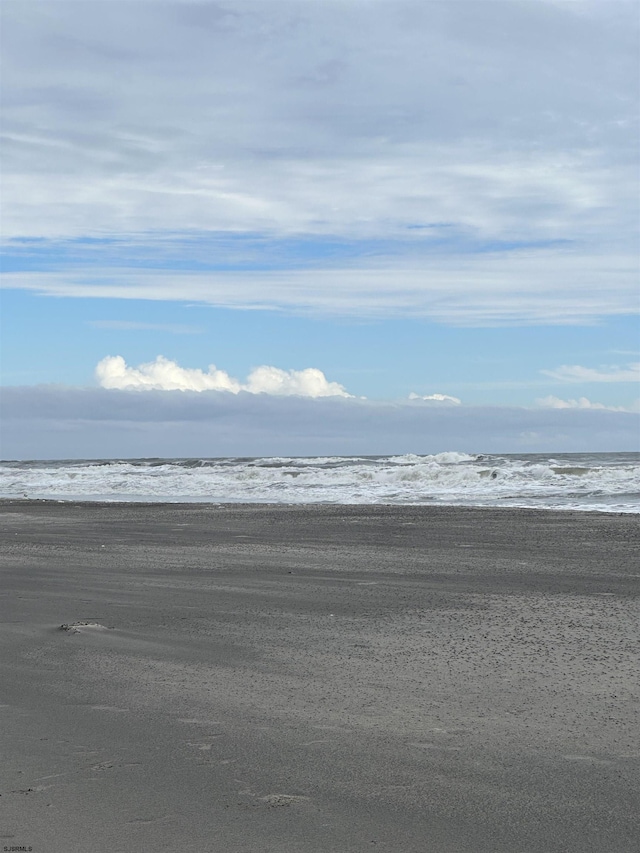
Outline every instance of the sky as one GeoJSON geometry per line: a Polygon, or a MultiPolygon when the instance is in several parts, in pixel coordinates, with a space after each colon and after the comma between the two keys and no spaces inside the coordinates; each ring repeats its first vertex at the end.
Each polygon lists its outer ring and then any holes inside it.
{"type": "Polygon", "coordinates": [[[638,4],[624,0],[267,0],[220,2],[5,0],[2,5],[2,402],[4,458],[429,452],[450,451],[638,450],[640,401],[638,103],[640,46],[638,4]]]}

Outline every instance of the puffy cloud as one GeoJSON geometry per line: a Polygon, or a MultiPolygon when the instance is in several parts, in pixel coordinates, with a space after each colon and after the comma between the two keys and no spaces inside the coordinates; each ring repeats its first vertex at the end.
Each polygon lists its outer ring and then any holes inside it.
{"type": "Polygon", "coordinates": [[[327,397],[351,397],[340,383],[328,381],[322,371],[316,368],[309,368],[302,370],[285,370],[271,366],[260,366],[251,372],[244,384],[232,377],[225,371],[210,365],[207,372],[199,369],[185,368],[162,356],[158,356],[154,361],[141,364],[137,368],[128,366],[122,356],[107,356],[99,362],[96,368],[96,376],[101,386],[106,389],[162,390],[167,391],[225,391],[235,394],[244,391],[254,394],[266,394],[280,396],[327,397]]]}
{"type": "Polygon", "coordinates": [[[346,391],[343,386],[335,382],[328,382],[322,371],[316,368],[308,368],[300,371],[292,370],[284,370],[270,366],[261,366],[251,372],[243,389],[253,393],[266,393],[276,395],[296,395],[310,397],[316,397],[337,396],[346,397],[350,396],[346,391]]]}
{"type": "Polygon", "coordinates": [[[617,365],[600,369],[590,368],[578,365],[563,365],[552,370],[541,370],[544,374],[558,380],[569,382],[640,382],[640,362],[634,362],[622,367],[617,365]]]}
{"type": "Polygon", "coordinates": [[[159,355],[153,362],[141,364],[138,368],[128,366],[122,356],[108,356],[101,360],[96,367],[96,376],[102,388],[113,389],[204,391],[209,390],[230,391],[237,394],[241,389],[240,383],[230,377],[225,371],[218,370],[211,364],[207,373],[199,369],[182,368],[176,363],[159,355]]]}
{"type": "Polygon", "coordinates": [[[576,399],[562,399],[552,395],[536,400],[537,405],[543,408],[560,409],[591,409],[612,411],[619,412],[637,412],[640,408],[640,401],[638,401],[630,407],[622,407],[608,406],[602,403],[591,401],[584,396],[576,399]]]}
{"type": "Polygon", "coordinates": [[[409,395],[409,400],[416,401],[418,400],[423,401],[427,401],[441,403],[451,405],[460,405],[462,401],[458,398],[453,396],[437,393],[422,396],[412,392],[409,395]]]}

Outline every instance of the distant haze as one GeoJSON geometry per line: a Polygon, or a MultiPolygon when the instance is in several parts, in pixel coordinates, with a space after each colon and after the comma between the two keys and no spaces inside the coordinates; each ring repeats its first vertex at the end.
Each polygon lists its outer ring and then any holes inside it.
{"type": "Polygon", "coordinates": [[[282,455],[435,453],[444,451],[485,452],[624,451],[636,449],[640,418],[637,414],[588,409],[528,409],[497,407],[464,407],[433,401],[379,402],[339,398],[310,399],[245,393],[156,391],[152,392],[51,388],[7,388],[3,394],[5,425],[2,446],[3,458],[41,458],[169,457],[282,455]]]}

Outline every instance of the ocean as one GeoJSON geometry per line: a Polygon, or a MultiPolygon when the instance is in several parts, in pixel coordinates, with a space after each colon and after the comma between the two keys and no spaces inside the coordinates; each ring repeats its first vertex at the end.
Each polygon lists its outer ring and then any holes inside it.
{"type": "Polygon", "coordinates": [[[0,494],[1,498],[95,501],[198,502],[225,503],[446,505],[489,507],[519,507],[640,513],[640,453],[545,454],[472,454],[454,451],[430,455],[283,458],[125,459],[0,462],[0,494]]]}

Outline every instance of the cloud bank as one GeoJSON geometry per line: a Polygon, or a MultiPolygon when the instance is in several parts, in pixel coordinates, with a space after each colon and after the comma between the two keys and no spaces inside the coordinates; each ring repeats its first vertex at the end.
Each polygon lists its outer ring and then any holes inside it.
{"type": "Polygon", "coordinates": [[[209,391],[133,393],[129,390],[85,389],[39,386],[3,388],[3,458],[14,459],[147,457],[340,455],[430,453],[458,450],[468,453],[618,451],[638,450],[640,418],[635,414],[594,409],[531,409],[420,405],[414,402],[388,403],[341,397],[309,397],[209,391]]]}
{"type": "Polygon", "coordinates": [[[316,368],[309,368],[302,370],[285,370],[271,366],[260,366],[251,372],[244,384],[227,373],[210,364],[208,371],[181,367],[177,363],[159,355],[153,362],[143,363],[136,368],[128,366],[122,356],[107,356],[98,363],[95,373],[100,385],[106,389],[116,389],[180,391],[224,391],[237,394],[243,391],[253,394],[266,394],[279,396],[326,397],[351,397],[341,384],[327,380],[322,371],[316,368]]]}

